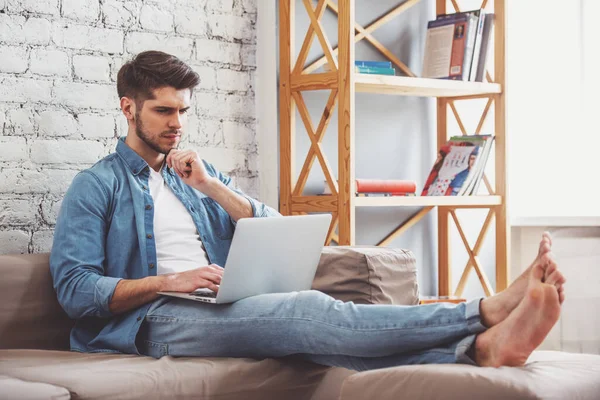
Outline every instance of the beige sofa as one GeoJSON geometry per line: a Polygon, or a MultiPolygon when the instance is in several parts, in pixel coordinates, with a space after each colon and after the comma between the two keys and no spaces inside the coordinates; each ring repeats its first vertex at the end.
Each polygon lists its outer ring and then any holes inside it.
{"type": "MultiPolygon", "coordinates": [[[[330,368],[290,359],[176,358],[167,356],[160,359],[129,355],[82,354],[68,351],[68,337],[72,323],[57,304],[48,268],[48,254],[36,255],[0,256],[0,399],[56,399],[81,398],[132,399],[136,398],[257,399],[460,399],[600,399],[600,356],[581,355],[552,352],[536,352],[524,368],[480,368],[462,365],[405,366],[358,373],[341,368],[330,368]]],[[[342,300],[360,303],[416,304],[418,297],[414,256],[409,251],[366,247],[324,248],[313,287],[342,300]]]]}

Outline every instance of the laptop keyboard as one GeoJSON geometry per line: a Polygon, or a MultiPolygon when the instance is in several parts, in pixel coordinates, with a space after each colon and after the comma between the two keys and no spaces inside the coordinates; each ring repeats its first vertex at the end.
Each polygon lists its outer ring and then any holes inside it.
{"type": "Polygon", "coordinates": [[[217,294],[216,292],[191,292],[193,293],[189,293],[194,296],[201,297],[216,298],[217,294]]]}

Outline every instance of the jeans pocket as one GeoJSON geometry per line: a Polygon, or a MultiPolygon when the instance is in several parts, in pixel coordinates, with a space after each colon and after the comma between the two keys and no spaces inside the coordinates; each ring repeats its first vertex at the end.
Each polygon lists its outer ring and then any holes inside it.
{"type": "Polygon", "coordinates": [[[144,339],[139,342],[138,346],[138,350],[141,354],[149,356],[158,359],[164,356],[168,355],[168,345],[166,344],[159,343],[144,339]]]}

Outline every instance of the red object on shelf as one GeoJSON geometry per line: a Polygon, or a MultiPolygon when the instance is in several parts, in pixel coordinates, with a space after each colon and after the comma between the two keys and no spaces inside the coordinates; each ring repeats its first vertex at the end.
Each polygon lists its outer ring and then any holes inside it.
{"type": "Polygon", "coordinates": [[[416,192],[416,182],[408,180],[394,180],[372,179],[356,179],[356,190],[358,193],[379,192],[402,193],[412,193],[416,192]]]}

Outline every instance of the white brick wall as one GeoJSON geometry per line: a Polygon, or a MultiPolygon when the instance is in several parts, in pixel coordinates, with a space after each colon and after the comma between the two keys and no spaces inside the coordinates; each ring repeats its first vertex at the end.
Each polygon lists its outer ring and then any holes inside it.
{"type": "Polygon", "coordinates": [[[200,76],[201,81],[193,98],[195,102],[183,144],[198,151],[201,156],[232,175],[235,182],[251,195],[258,193],[254,92],[256,0],[176,0],[0,0],[0,254],[49,251],[62,197],[76,174],[114,150],[115,136],[127,134],[127,124],[118,107],[115,79],[120,66],[138,52],[151,49],[167,51],[189,63],[200,76]]]}

